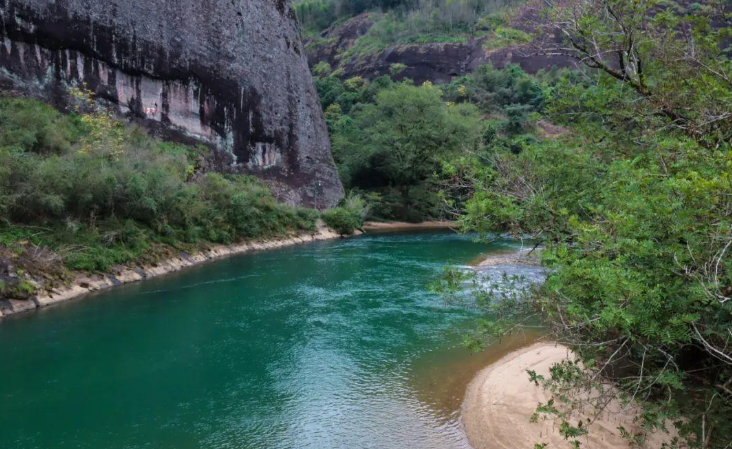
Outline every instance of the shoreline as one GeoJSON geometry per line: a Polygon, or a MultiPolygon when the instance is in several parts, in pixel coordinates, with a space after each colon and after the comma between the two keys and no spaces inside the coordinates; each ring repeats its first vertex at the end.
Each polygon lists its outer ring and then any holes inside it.
{"type": "MultiPolygon", "coordinates": [[[[540,342],[512,352],[486,367],[475,376],[468,386],[462,408],[462,423],[470,445],[475,449],[511,449],[532,447],[536,444],[547,443],[547,449],[570,448],[570,443],[559,434],[559,425],[556,420],[540,418],[534,424],[530,420],[540,402],[544,404],[553,397],[542,388],[530,381],[526,370],[533,370],[549,379],[549,369],[552,365],[570,357],[572,353],[565,347],[553,342],[540,342]]],[[[642,430],[634,421],[640,411],[633,407],[624,408],[616,399],[612,401],[589,426],[589,434],[578,438],[585,447],[596,449],[631,449],[629,441],[621,437],[618,427],[622,425],[632,433],[642,430]]],[[[645,443],[651,447],[660,447],[665,442],[669,442],[673,435],[657,432],[648,435],[645,443]]],[[[572,423],[592,416],[583,409],[582,414],[572,413],[569,419],[572,423]]],[[[588,404],[587,410],[592,410],[588,404]]]]}
{"type": "Polygon", "coordinates": [[[488,256],[483,256],[472,264],[477,269],[500,265],[538,266],[541,266],[541,262],[540,258],[541,248],[530,250],[526,249],[522,250],[507,251],[503,253],[493,253],[488,256]]]}
{"type": "MultiPolygon", "coordinates": [[[[79,299],[96,292],[127,284],[139,282],[199,265],[206,262],[255,251],[274,249],[318,241],[332,240],[360,235],[363,231],[356,231],[350,236],[343,236],[323,225],[313,232],[302,232],[296,235],[268,240],[259,240],[229,245],[217,244],[193,254],[182,252],[176,257],[169,258],[152,265],[136,266],[132,262],[129,266],[104,273],[79,273],[65,286],[47,290],[43,290],[28,300],[0,299],[0,319],[38,310],[75,299],[79,299]]],[[[456,223],[443,221],[430,221],[418,223],[394,222],[366,222],[363,227],[364,232],[370,231],[375,232],[382,231],[446,229],[455,227],[456,223]]]]}
{"type": "Polygon", "coordinates": [[[362,228],[365,231],[399,231],[439,229],[457,229],[458,225],[457,222],[447,221],[429,221],[416,223],[402,222],[365,222],[362,228]]]}
{"type": "Polygon", "coordinates": [[[476,449],[485,449],[491,447],[495,449],[508,449],[512,447],[531,447],[535,444],[545,442],[540,439],[533,441],[536,432],[531,432],[531,436],[527,438],[527,428],[531,425],[529,420],[537,404],[542,400],[540,389],[529,382],[524,369],[536,369],[538,364],[545,365],[547,360],[559,359],[566,355],[566,349],[557,351],[555,346],[544,342],[538,342],[510,353],[479,371],[468,386],[462,408],[462,423],[470,445],[476,449]]]}
{"type": "MultiPolygon", "coordinates": [[[[250,252],[280,248],[318,241],[332,240],[349,237],[340,235],[329,228],[323,226],[311,233],[306,232],[286,237],[225,245],[217,244],[193,254],[182,252],[177,256],[152,265],[138,266],[130,266],[111,272],[96,274],[80,273],[66,286],[40,292],[28,300],[0,299],[0,319],[41,309],[71,300],[78,299],[99,291],[122,285],[139,282],[199,265],[203,263],[250,252]]],[[[357,230],[353,235],[361,235],[357,230]]]]}
{"type": "MultiPolygon", "coordinates": [[[[539,338],[535,343],[513,351],[487,365],[474,376],[467,387],[461,409],[461,421],[468,441],[473,449],[513,449],[545,444],[547,449],[571,448],[571,443],[559,434],[559,420],[540,416],[536,422],[530,422],[538,406],[552,400],[552,394],[544,390],[541,386],[530,381],[527,370],[532,370],[549,380],[551,366],[573,356],[567,347],[539,338]]],[[[633,434],[643,430],[634,422],[641,410],[633,406],[624,407],[614,398],[589,426],[589,434],[578,438],[584,446],[594,449],[631,449],[629,441],[621,437],[618,427],[622,426],[633,434]]],[[[533,250],[523,250],[490,255],[474,264],[476,269],[505,265],[540,266],[541,247],[533,250]]],[[[585,421],[592,416],[593,405],[587,404],[588,392],[580,392],[578,397],[584,404],[579,413],[575,411],[569,414],[570,422],[585,421]]],[[[670,441],[670,435],[658,432],[646,435],[646,444],[657,448],[670,441]]]]}

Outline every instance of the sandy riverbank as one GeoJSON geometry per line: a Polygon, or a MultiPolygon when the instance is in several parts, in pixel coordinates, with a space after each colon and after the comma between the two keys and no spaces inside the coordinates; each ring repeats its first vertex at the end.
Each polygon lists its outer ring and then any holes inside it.
{"type": "Polygon", "coordinates": [[[366,222],[362,229],[365,231],[399,231],[439,229],[457,229],[457,223],[449,221],[428,221],[426,222],[415,223],[403,222],[366,222]]]}
{"type": "Polygon", "coordinates": [[[508,251],[504,253],[493,253],[487,256],[481,258],[473,264],[477,269],[500,265],[512,265],[535,266],[541,266],[540,255],[541,249],[523,249],[518,251],[508,251]]]}
{"type": "MultiPolygon", "coordinates": [[[[531,448],[538,443],[547,443],[547,449],[570,448],[569,444],[559,433],[557,423],[551,420],[541,420],[531,424],[530,419],[540,401],[545,404],[551,397],[540,387],[530,382],[526,370],[532,370],[547,377],[550,366],[571,356],[566,348],[552,343],[540,342],[509,354],[481,371],[469,385],[463,405],[463,422],[471,445],[476,449],[508,449],[531,448]]],[[[623,425],[627,430],[635,431],[638,427],[633,424],[634,410],[622,410],[620,403],[612,403],[589,428],[589,435],[579,438],[584,447],[594,449],[630,449],[630,444],[619,436],[618,426],[623,425]]],[[[668,441],[668,435],[654,434],[646,441],[645,448],[660,448],[663,441],[668,441]]],[[[571,422],[588,417],[584,416],[572,416],[571,422]]]]}
{"type": "Polygon", "coordinates": [[[278,248],[316,241],[335,239],[342,237],[325,226],[319,226],[316,232],[299,234],[284,238],[243,243],[231,245],[216,245],[195,254],[182,253],[177,257],[171,258],[150,266],[127,267],[118,269],[111,273],[99,274],[78,274],[71,283],[64,287],[41,292],[30,300],[0,300],[0,318],[50,306],[73,299],[82,297],[94,292],[125,284],[136,282],[174,272],[209,261],[248,252],[278,248]]]}

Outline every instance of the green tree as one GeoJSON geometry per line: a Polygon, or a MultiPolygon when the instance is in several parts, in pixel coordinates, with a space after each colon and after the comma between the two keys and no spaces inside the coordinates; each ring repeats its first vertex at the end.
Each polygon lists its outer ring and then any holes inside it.
{"type": "Polygon", "coordinates": [[[375,93],[374,102],[362,104],[352,112],[352,119],[340,120],[333,128],[333,144],[334,154],[345,183],[349,188],[374,189],[394,189],[401,198],[397,203],[408,204],[410,196],[417,195],[421,197],[429,196],[428,191],[433,192],[431,201],[436,202],[435,189],[427,187],[433,176],[439,169],[442,160],[476,148],[480,137],[479,115],[477,109],[469,104],[447,104],[442,98],[440,89],[428,84],[415,86],[408,82],[391,85],[375,93]]]}

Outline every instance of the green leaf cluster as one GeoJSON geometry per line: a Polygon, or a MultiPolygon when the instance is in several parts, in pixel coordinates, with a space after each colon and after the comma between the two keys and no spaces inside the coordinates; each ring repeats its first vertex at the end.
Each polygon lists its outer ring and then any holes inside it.
{"type": "MultiPolygon", "coordinates": [[[[584,42],[595,42],[601,54],[622,55],[623,60],[604,67],[599,59],[591,64],[599,70],[582,73],[562,73],[536,90],[535,112],[545,121],[565,127],[559,134],[528,139],[515,149],[492,136],[477,154],[448,164],[449,172],[472,186],[462,219],[463,227],[490,236],[499,231],[522,237],[529,235],[543,242],[542,260],[549,272],[545,283],[509,304],[488,303],[485,311],[491,319],[521,320],[523,315],[541,316],[553,335],[576,351],[588,376],[556,374],[569,384],[599,387],[610,384],[620,400],[640,402],[644,410],[639,419],[647,429],[676,425],[688,445],[721,448],[728,446],[732,419],[732,252],[732,104],[731,63],[722,49],[730,28],[718,23],[726,14],[715,1],[688,8],[654,2],[582,0],[579,9],[554,11],[580,53],[584,42]],[[617,71],[631,66],[636,67],[620,77],[617,71]]],[[[474,96],[483,111],[510,96],[474,96]]],[[[568,424],[560,430],[573,441],[587,429],[568,424]]],[[[511,326],[479,326],[490,332],[511,326]]],[[[487,82],[500,86],[488,69],[487,82]]]]}
{"type": "Polygon", "coordinates": [[[292,208],[278,203],[267,188],[254,178],[240,175],[222,175],[204,170],[210,150],[161,142],[150,137],[143,131],[126,125],[103,113],[62,114],[46,104],[34,100],[15,98],[0,98],[0,241],[7,247],[14,247],[20,241],[54,249],[62,256],[68,268],[95,271],[137,259],[157,244],[181,246],[210,242],[227,243],[236,240],[283,235],[295,230],[314,229],[317,212],[292,208]]]}

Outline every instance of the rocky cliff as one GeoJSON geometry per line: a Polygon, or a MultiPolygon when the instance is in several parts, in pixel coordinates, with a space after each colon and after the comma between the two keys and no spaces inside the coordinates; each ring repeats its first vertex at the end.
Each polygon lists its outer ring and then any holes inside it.
{"type": "MultiPolygon", "coordinates": [[[[389,74],[393,65],[403,64],[405,69],[393,76],[396,80],[409,78],[418,83],[429,81],[435,83],[449,83],[454,77],[466,75],[482,65],[489,63],[498,68],[502,68],[509,64],[517,64],[529,73],[535,73],[542,69],[575,67],[575,62],[566,57],[538,55],[529,45],[508,43],[497,47],[491,46],[491,38],[489,34],[464,35],[464,42],[444,43],[424,43],[396,44],[381,51],[349,58],[342,57],[356,45],[358,40],[367,35],[379,17],[373,13],[362,13],[342,23],[338,23],[325,30],[315,39],[310,39],[306,46],[309,62],[313,66],[326,61],[333,69],[338,68],[343,79],[358,76],[370,79],[389,74]]],[[[537,14],[533,3],[529,2],[526,8],[520,10],[508,25],[521,31],[532,32],[531,23],[537,20],[533,15],[537,14]]]]}
{"type": "Polygon", "coordinates": [[[216,165],[218,169],[255,174],[268,182],[277,196],[289,203],[322,208],[336,205],[344,192],[332,162],[326,126],[307,65],[294,12],[287,0],[0,0],[0,19],[3,42],[0,48],[0,87],[44,98],[62,107],[70,103],[69,87],[84,87],[93,92],[99,102],[169,138],[201,142],[217,149],[216,165]]]}

